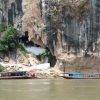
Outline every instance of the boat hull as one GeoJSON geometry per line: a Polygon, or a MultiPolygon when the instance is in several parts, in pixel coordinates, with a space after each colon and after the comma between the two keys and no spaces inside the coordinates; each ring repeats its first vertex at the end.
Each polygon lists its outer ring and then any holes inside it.
{"type": "Polygon", "coordinates": [[[29,75],[26,71],[22,71],[20,72],[4,72],[0,73],[0,80],[7,79],[32,79],[36,78],[35,74],[31,75],[29,75]]]}
{"type": "Polygon", "coordinates": [[[13,79],[35,79],[35,77],[0,77],[0,80],[13,79]]]}
{"type": "Polygon", "coordinates": [[[100,78],[79,78],[67,77],[63,76],[63,78],[68,79],[100,79],[100,78]]]}
{"type": "Polygon", "coordinates": [[[62,77],[66,79],[100,79],[100,74],[89,74],[77,73],[73,73],[75,74],[71,73],[64,73],[62,77]]]}

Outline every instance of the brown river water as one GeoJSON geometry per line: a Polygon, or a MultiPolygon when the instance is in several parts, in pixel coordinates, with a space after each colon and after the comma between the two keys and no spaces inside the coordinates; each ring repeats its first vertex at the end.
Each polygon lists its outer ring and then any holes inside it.
{"type": "Polygon", "coordinates": [[[94,79],[96,80],[68,80],[60,79],[56,79],[54,80],[0,80],[0,100],[100,100],[100,80],[94,79]]]}

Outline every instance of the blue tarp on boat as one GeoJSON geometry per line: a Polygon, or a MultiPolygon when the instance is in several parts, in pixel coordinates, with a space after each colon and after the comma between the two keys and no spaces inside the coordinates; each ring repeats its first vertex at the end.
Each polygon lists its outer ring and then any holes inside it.
{"type": "Polygon", "coordinates": [[[84,74],[77,72],[68,72],[70,73],[65,73],[65,77],[66,76],[70,78],[84,78],[84,74]]]}

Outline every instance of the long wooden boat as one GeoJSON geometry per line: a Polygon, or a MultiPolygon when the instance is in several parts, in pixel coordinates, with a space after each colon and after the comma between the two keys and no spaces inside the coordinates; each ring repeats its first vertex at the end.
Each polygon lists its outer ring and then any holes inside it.
{"type": "Polygon", "coordinates": [[[70,79],[100,79],[100,73],[79,73],[75,72],[71,72],[69,73],[63,73],[62,76],[63,78],[70,79]]]}
{"type": "Polygon", "coordinates": [[[31,75],[30,75],[25,71],[18,71],[16,72],[1,72],[0,75],[0,80],[3,79],[31,79],[35,78],[35,74],[31,75]]]}

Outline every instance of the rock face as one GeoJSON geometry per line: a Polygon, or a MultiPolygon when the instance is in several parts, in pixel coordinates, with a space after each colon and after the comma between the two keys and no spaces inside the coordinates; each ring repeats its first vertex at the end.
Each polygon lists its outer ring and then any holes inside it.
{"type": "MultiPolygon", "coordinates": [[[[45,7],[47,8],[45,12],[46,25],[47,39],[47,45],[50,49],[53,54],[56,55],[57,59],[61,59],[61,55],[63,56],[67,54],[65,53],[71,54],[75,54],[79,56],[81,56],[94,53],[99,53],[100,51],[100,14],[99,10],[100,8],[100,1],[98,0],[70,0],[70,1],[65,0],[65,3],[61,2],[56,2],[48,0],[49,1],[45,0],[45,7]]],[[[64,59],[65,60],[67,57],[64,58],[64,59]]]]}
{"type": "Polygon", "coordinates": [[[38,44],[42,46],[48,47],[53,55],[55,56],[58,61],[60,60],[65,62],[70,61],[76,59],[76,57],[81,57],[90,55],[97,56],[99,57],[100,49],[100,0],[4,0],[0,0],[0,4],[4,6],[0,6],[0,22],[6,22],[4,23],[14,25],[22,34],[25,30],[29,32],[29,39],[32,40],[38,44]]]}
{"type": "Polygon", "coordinates": [[[44,23],[41,16],[40,4],[39,0],[0,0],[0,17],[1,15],[0,19],[0,23],[2,23],[0,24],[5,23],[5,25],[12,25],[23,34],[23,32],[28,31],[29,33],[29,39],[33,40],[31,39],[33,39],[35,43],[36,42],[38,44],[43,45],[42,41],[40,37],[41,37],[41,32],[44,26],[44,23]]]}
{"type": "Polygon", "coordinates": [[[22,6],[22,0],[1,0],[0,3],[2,5],[1,8],[0,13],[1,11],[0,16],[1,16],[0,18],[1,22],[0,20],[1,25],[3,23],[6,25],[14,25],[17,29],[21,30],[21,16],[23,15],[22,6]]]}
{"type": "Polygon", "coordinates": [[[44,26],[43,19],[42,21],[40,9],[39,2],[38,0],[23,0],[23,4],[22,2],[23,8],[23,12],[24,14],[22,18],[22,31],[26,31],[25,30],[29,32],[29,40],[34,40],[34,42],[40,45],[43,45],[41,38],[41,32],[44,26]]]}
{"type": "Polygon", "coordinates": [[[46,27],[45,26],[45,31],[47,35],[47,40],[46,44],[51,51],[53,55],[55,55],[58,60],[59,66],[61,63],[61,66],[96,66],[94,65],[98,66],[99,64],[98,60],[100,60],[99,56],[100,52],[100,11],[100,1],[98,0],[63,0],[63,2],[59,0],[60,1],[43,0],[42,1],[42,3],[45,2],[43,8],[43,17],[45,17],[46,27]],[[96,56],[98,57],[96,63],[91,63],[95,60],[90,57],[94,57],[92,56],[96,56]],[[83,56],[87,57],[88,56],[87,60],[84,60],[83,56]],[[80,61],[76,60],[78,59],[83,59],[80,61]],[[70,63],[72,64],[67,64],[70,63]],[[75,64],[76,63],[78,64],[75,64]]]}

